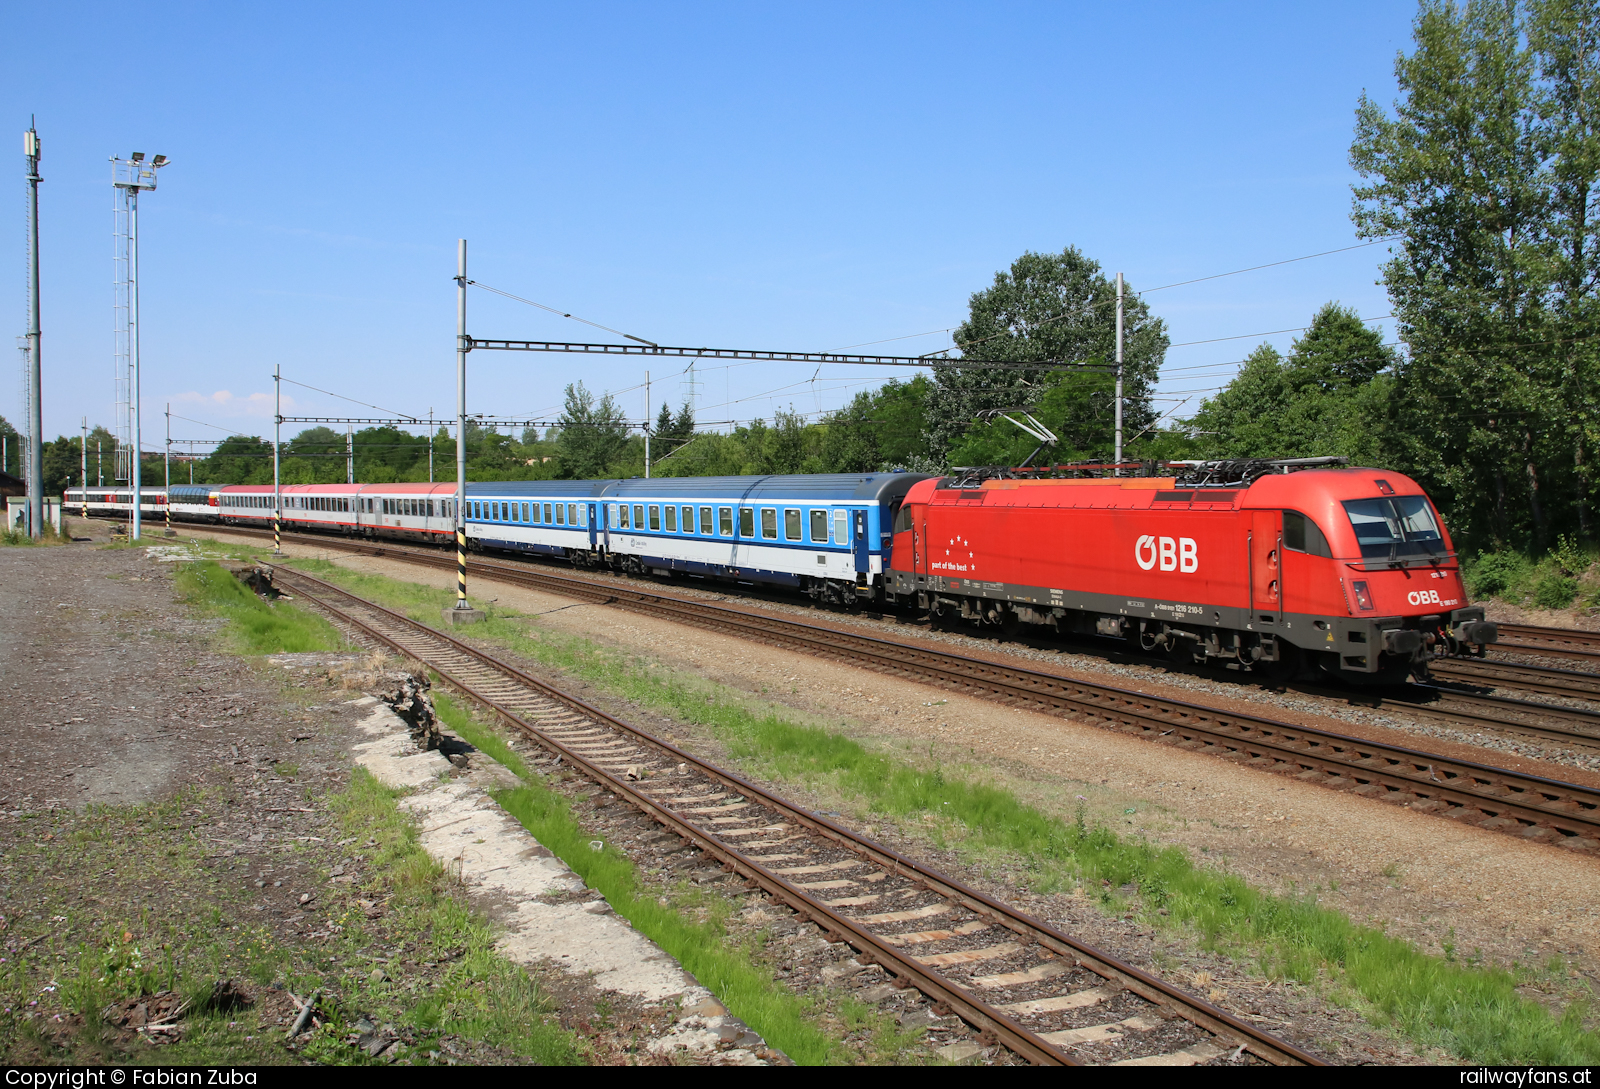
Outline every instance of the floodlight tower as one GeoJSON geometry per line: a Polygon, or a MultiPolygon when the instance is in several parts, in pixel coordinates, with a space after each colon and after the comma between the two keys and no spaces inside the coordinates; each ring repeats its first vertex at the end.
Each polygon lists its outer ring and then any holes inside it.
{"type": "Polygon", "coordinates": [[[28,300],[27,361],[24,372],[27,378],[27,420],[28,438],[26,466],[27,519],[30,537],[37,539],[42,536],[43,524],[41,361],[38,194],[38,185],[42,179],[37,170],[42,147],[36,130],[31,123],[24,135],[24,148],[28,166],[28,300]]]}
{"type": "Polygon", "coordinates": [[[165,155],[157,155],[147,164],[144,152],[134,152],[127,161],[113,156],[113,184],[117,194],[116,212],[118,249],[116,257],[118,267],[117,308],[125,311],[117,329],[118,385],[126,390],[125,413],[131,459],[128,475],[131,493],[130,539],[139,540],[141,529],[141,471],[140,382],[137,213],[139,191],[156,189],[156,171],[170,162],[165,155]]]}

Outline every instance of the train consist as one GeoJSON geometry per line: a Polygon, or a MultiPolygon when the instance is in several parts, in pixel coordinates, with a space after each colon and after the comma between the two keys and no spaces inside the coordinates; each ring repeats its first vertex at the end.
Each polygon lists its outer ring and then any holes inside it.
{"type": "MultiPolygon", "coordinates": [[[[1178,659],[1259,670],[1316,671],[1365,682],[1396,683],[1443,655],[1480,654],[1498,635],[1479,607],[1469,605],[1448,531],[1421,487],[1401,473],[1329,466],[1316,462],[1172,463],[1160,475],[1118,476],[999,470],[937,478],[910,473],[469,483],[464,520],[472,549],[544,556],[641,575],[706,578],[785,587],[830,604],[904,608],[928,613],[938,622],[1037,627],[1129,641],[1178,659]]],[[[456,499],[453,484],[292,485],[282,488],[284,528],[445,544],[453,537],[456,499]]],[[[261,486],[189,487],[145,493],[143,511],[163,515],[169,494],[175,519],[271,527],[274,490],[261,486]]],[[[127,515],[128,492],[90,488],[90,513],[127,515]]],[[[70,514],[85,500],[78,488],[63,496],[70,514]]]]}

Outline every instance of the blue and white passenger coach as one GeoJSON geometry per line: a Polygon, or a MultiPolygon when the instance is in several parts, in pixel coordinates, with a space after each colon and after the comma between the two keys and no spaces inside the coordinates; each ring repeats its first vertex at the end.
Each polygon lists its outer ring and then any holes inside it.
{"type": "Polygon", "coordinates": [[[820,600],[837,603],[880,596],[895,516],[907,491],[926,476],[906,473],[670,478],[599,481],[533,481],[469,484],[467,535],[474,548],[562,555],[581,565],[604,565],[639,574],[721,578],[797,588],[820,600]]]}

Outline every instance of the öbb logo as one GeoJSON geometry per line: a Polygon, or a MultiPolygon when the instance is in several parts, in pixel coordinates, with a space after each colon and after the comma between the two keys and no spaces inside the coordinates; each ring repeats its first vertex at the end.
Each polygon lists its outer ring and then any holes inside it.
{"type": "Polygon", "coordinates": [[[1413,605],[1434,604],[1442,604],[1437,591],[1429,590],[1425,591],[1413,591],[1408,594],[1408,602],[1413,605]]]}
{"type": "Polygon", "coordinates": [[[1156,566],[1158,561],[1162,571],[1179,570],[1186,573],[1194,572],[1198,569],[1197,545],[1195,540],[1188,538],[1157,537],[1149,534],[1139,537],[1135,547],[1135,560],[1143,570],[1149,570],[1156,566]]]}

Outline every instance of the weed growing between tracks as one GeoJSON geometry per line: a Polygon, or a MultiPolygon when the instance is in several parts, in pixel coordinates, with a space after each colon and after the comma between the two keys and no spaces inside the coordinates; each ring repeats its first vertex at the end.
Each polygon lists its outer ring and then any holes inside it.
{"type": "Polygon", "coordinates": [[[574,817],[568,800],[531,771],[494,729],[477,721],[467,708],[441,693],[435,696],[436,710],[450,729],[515,773],[527,786],[495,793],[496,800],[589,885],[603,894],[613,909],[677,960],[768,1042],[800,1065],[837,1064],[857,1060],[904,1063],[924,1059],[914,1035],[897,1032],[891,1019],[858,1002],[845,1002],[829,1012],[814,998],[797,995],[777,982],[763,966],[759,942],[734,940],[728,927],[732,904],[682,881],[664,890],[646,886],[631,860],[611,844],[593,851],[593,835],[574,817]],[[870,1037],[862,1055],[854,1055],[838,1039],[839,1033],[870,1037]]]}
{"type": "MultiPolygon", "coordinates": [[[[1573,1001],[1559,1018],[1517,992],[1536,972],[1472,966],[1433,955],[1308,899],[1266,893],[1234,875],[1196,866],[1185,851],[1119,835],[1107,828],[1053,816],[1020,801],[1011,792],[935,768],[921,768],[870,750],[841,734],[793,721],[794,712],[698,679],[665,674],[638,659],[587,640],[538,629],[509,611],[490,608],[488,621],[468,633],[590,682],[598,688],[712,732],[755,775],[812,786],[825,785],[872,814],[931,821],[937,834],[972,854],[1005,857],[1010,865],[1030,873],[1031,888],[1042,891],[1080,884],[1113,910],[1129,907],[1112,889],[1133,883],[1150,927],[1190,927],[1207,946],[1255,960],[1265,974],[1319,987],[1332,1001],[1348,1005],[1421,1045],[1441,1048],[1464,1062],[1511,1065],[1600,1062],[1600,1036],[1585,1028],[1586,1006],[1573,1001]]],[[[454,595],[412,583],[351,572],[325,560],[296,560],[294,565],[432,624],[454,595]]]]}

